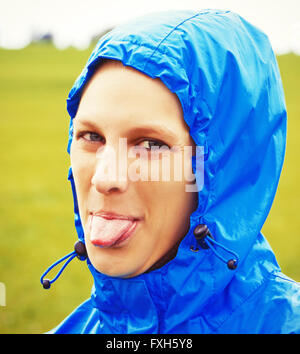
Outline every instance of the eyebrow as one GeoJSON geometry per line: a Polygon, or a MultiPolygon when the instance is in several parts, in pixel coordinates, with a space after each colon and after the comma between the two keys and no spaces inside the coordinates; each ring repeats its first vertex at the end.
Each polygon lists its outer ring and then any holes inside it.
{"type": "Polygon", "coordinates": [[[90,121],[87,119],[83,119],[77,118],[77,116],[72,120],[74,121],[74,125],[80,124],[82,126],[86,127],[88,129],[95,130],[99,130],[99,127],[91,121],[90,121]]]}
{"type": "MultiPolygon", "coordinates": [[[[161,136],[165,138],[178,139],[178,135],[173,131],[169,128],[165,126],[152,124],[150,125],[146,125],[136,126],[127,130],[127,133],[133,131],[135,132],[133,133],[148,134],[153,134],[153,133],[161,136]]],[[[94,123],[88,119],[84,118],[76,119],[74,117],[74,122],[94,131],[101,131],[101,129],[94,123]]]]}

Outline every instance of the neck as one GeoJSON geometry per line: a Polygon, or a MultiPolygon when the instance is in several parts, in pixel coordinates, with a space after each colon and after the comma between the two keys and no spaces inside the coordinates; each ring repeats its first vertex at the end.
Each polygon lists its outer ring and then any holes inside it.
{"type": "Polygon", "coordinates": [[[163,256],[150,267],[145,273],[148,273],[152,271],[160,268],[173,259],[174,259],[177,253],[180,242],[179,240],[164,256],[163,256]]]}

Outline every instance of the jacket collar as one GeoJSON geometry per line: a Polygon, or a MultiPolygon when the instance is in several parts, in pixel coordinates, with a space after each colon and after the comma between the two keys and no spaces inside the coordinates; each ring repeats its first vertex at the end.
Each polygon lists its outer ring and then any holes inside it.
{"type": "Polygon", "coordinates": [[[117,332],[122,333],[156,333],[171,332],[195,315],[200,314],[203,307],[211,296],[214,288],[213,266],[209,261],[208,252],[204,250],[197,252],[191,252],[190,247],[195,238],[189,233],[180,244],[176,257],[160,268],[142,274],[136,277],[123,279],[107,276],[97,271],[89,261],[87,263],[94,280],[91,297],[95,308],[99,311],[99,319],[105,333],[117,332]],[[199,267],[201,263],[206,264],[205,268],[199,267]]]}

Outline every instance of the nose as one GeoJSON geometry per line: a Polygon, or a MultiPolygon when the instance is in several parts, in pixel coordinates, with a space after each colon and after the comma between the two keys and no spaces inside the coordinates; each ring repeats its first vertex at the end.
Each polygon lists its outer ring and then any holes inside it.
{"type": "Polygon", "coordinates": [[[125,192],[128,186],[127,171],[127,157],[116,153],[116,149],[114,149],[112,145],[107,145],[97,152],[96,157],[95,170],[91,182],[98,192],[104,194],[108,194],[114,192],[125,192]]]}

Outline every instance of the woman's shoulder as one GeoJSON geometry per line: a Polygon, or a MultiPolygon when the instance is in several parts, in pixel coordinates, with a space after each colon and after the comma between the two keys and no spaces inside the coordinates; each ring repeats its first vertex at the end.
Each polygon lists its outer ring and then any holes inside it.
{"type": "Polygon", "coordinates": [[[264,282],[251,293],[244,300],[231,314],[224,323],[220,326],[218,330],[224,332],[234,332],[233,326],[238,317],[239,329],[235,329],[240,333],[258,333],[275,334],[280,333],[284,334],[295,333],[300,333],[300,284],[279,271],[268,274],[264,282]]]}
{"type": "Polygon", "coordinates": [[[72,313],[68,316],[57,326],[45,334],[76,334],[93,333],[97,333],[100,324],[99,321],[98,311],[93,306],[91,297],[89,298],[72,311],[72,313]]]}

